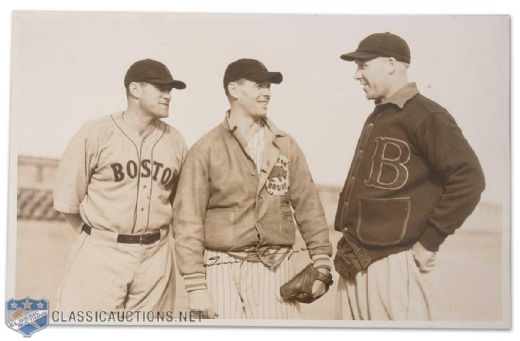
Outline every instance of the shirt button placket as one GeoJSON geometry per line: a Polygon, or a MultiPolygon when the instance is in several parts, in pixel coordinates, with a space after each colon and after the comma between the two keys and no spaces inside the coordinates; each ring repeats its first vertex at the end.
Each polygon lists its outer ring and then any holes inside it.
{"type": "Polygon", "coordinates": [[[143,184],[141,192],[142,192],[142,195],[140,195],[140,198],[143,198],[138,201],[142,201],[142,207],[140,208],[140,212],[145,212],[147,208],[148,200],[149,202],[150,196],[148,190],[148,186],[145,182],[145,184],[143,184]]]}

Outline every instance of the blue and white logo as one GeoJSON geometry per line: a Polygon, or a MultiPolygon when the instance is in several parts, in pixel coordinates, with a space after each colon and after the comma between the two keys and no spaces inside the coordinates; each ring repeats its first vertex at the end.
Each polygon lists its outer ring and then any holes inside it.
{"type": "Polygon", "coordinates": [[[38,331],[48,326],[49,304],[46,299],[34,299],[30,297],[26,297],[21,299],[11,299],[6,302],[6,323],[8,327],[21,333],[25,336],[29,336],[38,331]]]}

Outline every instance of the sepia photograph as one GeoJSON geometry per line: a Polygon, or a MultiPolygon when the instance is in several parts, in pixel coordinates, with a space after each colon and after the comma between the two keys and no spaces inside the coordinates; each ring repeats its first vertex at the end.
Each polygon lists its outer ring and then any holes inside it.
{"type": "Polygon", "coordinates": [[[11,64],[9,181],[6,284],[6,324],[26,337],[49,325],[105,325],[315,327],[511,329],[511,88],[511,18],[507,15],[365,15],[136,12],[13,11],[11,27],[11,64]]]}

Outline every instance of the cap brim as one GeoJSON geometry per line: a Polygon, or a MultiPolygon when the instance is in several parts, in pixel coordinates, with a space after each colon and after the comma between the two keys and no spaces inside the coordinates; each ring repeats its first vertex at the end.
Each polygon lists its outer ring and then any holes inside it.
{"type": "Polygon", "coordinates": [[[183,82],[179,80],[172,80],[174,81],[168,80],[151,80],[150,83],[160,84],[167,85],[171,85],[172,88],[179,89],[184,89],[186,88],[186,84],[183,82]]]}
{"type": "Polygon", "coordinates": [[[173,84],[172,82],[172,87],[176,89],[180,89],[178,90],[184,89],[186,88],[186,84],[183,82],[178,80],[174,80],[173,84]]]}
{"type": "Polygon", "coordinates": [[[257,72],[259,73],[255,73],[249,74],[243,77],[243,78],[251,80],[257,82],[270,81],[270,83],[279,84],[283,81],[283,77],[281,73],[279,72],[257,72]]]}
{"type": "Polygon", "coordinates": [[[378,55],[371,53],[356,51],[354,52],[353,52],[341,55],[341,59],[348,61],[363,60],[368,60],[373,59],[379,57],[378,55]]]}

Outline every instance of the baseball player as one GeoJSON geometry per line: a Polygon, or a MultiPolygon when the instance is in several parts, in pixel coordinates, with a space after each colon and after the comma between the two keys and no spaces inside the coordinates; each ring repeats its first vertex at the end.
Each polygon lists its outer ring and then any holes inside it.
{"type": "Polygon", "coordinates": [[[185,89],[185,83],[174,79],[166,66],[156,60],[146,59],[132,64],[124,77],[128,106],[126,110],[87,123],[74,135],[63,155],[58,169],[54,194],[54,208],[63,213],[72,226],[82,232],[73,246],[59,297],[58,310],[121,310],[172,311],[175,291],[174,283],[173,254],[168,242],[169,226],[172,220],[172,204],[180,168],[187,152],[187,147],[180,133],[160,119],[168,117],[172,88],[185,89]]]}
{"type": "MultiPolygon", "coordinates": [[[[269,85],[282,83],[282,73],[269,71],[262,63],[253,59],[240,59],[228,65],[224,77],[224,88],[230,104],[222,123],[201,138],[189,151],[180,178],[174,209],[174,227],[179,270],[184,279],[191,309],[201,311],[210,318],[241,319],[298,319],[300,312],[297,304],[283,301],[280,296],[280,287],[294,275],[289,254],[295,241],[295,221],[297,223],[315,267],[324,275],[329,275],[331,250],[328,228],[318,194],[302,152],[294,140],[274,125],[266,116],[271,93],[269,85]]],[[[317,298],[325,293],[328,287],[322,279],[313,281],[312,295],[317,298]]]]}
{"type": "Polygon", "coordinates": [[[484,176],[478,159],[451,115],[443,107],[420,94],[415,83],[408,82],[407,71],[411,59],[408,44],[399,36],[387,32],[370,35],[361,41],[356,51],[342,55],[342,59],[355,62],[357,66],[354,78],[360,82],[368,100],[375,100],[375,109],[368,117],[361,133],[347,179],[340,196],[335,222],[335,230],[343,232],[334,264],[341,277],[338,284],[336,313],[338,319],[402,320],[429,320],[433,316],[427,287],[422,274],[433,269],[436,254],[444,240],[460,226],[477,205],[485,185],[484,176]]]}

